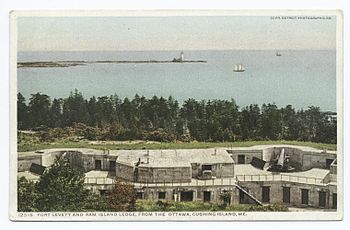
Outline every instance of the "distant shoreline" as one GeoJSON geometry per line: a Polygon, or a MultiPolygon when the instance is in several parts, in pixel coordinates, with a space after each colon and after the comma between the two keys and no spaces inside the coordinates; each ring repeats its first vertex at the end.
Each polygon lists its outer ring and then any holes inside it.
{"type": "Polygon", "coordinates": [[[104,60],[102,61],[49,61],[27,62],[18,62],[17,64],[17,68],[44,68],[61,67],[65,67],[80,66],[90,64],[139,64],[160,63],[180,63],[178,64],[185,63],[207,63],[207,61],[203,60],[194,60],[176,61],[172,60],[166,61],[155,60],[135,61],[122,60],[120,61],[104,60]]]}

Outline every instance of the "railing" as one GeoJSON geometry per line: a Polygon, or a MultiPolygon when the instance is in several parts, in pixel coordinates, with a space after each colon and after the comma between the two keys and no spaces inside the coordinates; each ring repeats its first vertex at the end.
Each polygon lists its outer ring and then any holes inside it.
{"type": "Polygon", "coordinates": [[[168,182],[170,181],[156,182],[134,182],[135,187],[186,187],[191,187],[212,186],[231,186],[235,185],[235,181],[236,182],[234,178],[216,178],[214,179],[201,180],[197,179],[191,179],[191,181],[174,181],[168,182]]]}
{"type": "MultiPolygon", "coordinates": [[[[194,179],[183,181],[179,180],[173,181],[152,182],[154,181],[144,182],[129,182],[138,188],[151,187],[190,187],[213,186],[232,186],[236,185],[236,182],[247,182],[270,181],[280,181],[300,183],[309,184],[325,184],[323,181],[324,178],[313,177],[309,177],[296,175],[276,174],[262,175],[256,174],[258,175],[236,175],[235,178],[217,178],[205,180],[194,179]]],[[[87,177],[84,182],[85,184],[104,185],[110,185],[115,184],[115,180],[113,178],[93,177],[87,177]]]]}
{"type": "Polygon", "coordinates": [[[279,181],[292,182],[310,184],[324,184],[323,182],[323,178],[294,175],[276,174],[265,175],[261,175],[257,174],[259,175],[236,175],[236,181],[240,182],[241,181],[246,182],[255,181],[253,182],[264,181],[279,181]]]}
{"type": "Polygon", "coordinates": [[[103,185],[114,184],[115,182],[115,180],[111,178],[99,177],[86,177],[84,181],[85,184],[92,184],[103,185]]]}
{"type": "MultiPolygon", "coordinates": [[[[231,186],[235,185],[235,181],[236,182],[234,178],[213,178],[215,179],[201,180],[195,179],[191,179],[191,181],[185,180],[187,181],[181,180],[172,181],[152,182],[154,181],[146,182],[128,182],[135,185],[134,186],[138,188],[149,187],[185,187],[206,186],[231,186]]],[[[84,182],[85,184],[104,185],[108,185],[115,184],[115,180],[111,178],[93,177],[87,177],[84,182]]]]}

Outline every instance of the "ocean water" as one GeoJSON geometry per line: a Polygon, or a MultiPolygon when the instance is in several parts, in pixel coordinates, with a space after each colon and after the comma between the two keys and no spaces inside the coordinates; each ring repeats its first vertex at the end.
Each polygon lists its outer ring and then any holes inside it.
{"type": "MultiPolygon", "coordinates": [[[[164,63],[130,64],[90,64],[82,66],[59,68],[19,68],[17,73],[18,81],[18,91],[22,93],[28,101],[30,94],[39,92],[47,94],[52,98],[65,97],[76,88],[83,93],[84,97],[111,95],[115,93],[121,97],[133,98],[136,93],[148,97],[155,95],[167,97],[171,95],[181,103],[188,98],[203,99],[229,99],[233,98],[240,107],[255,103],[260,105],[264,103],[275,103],[279,106],[285,106],[289,104],[298,109],[305,108],[309,106],[318,106],[325,111],[336,111],[336,56],[335,51],[323,50],[319,51],[309,50],[296,51],[286,50],[281,50],[282,57],[275,56],[275,50],[259,51],[228,50],[224,51],[184,51],[185,60],[206,60],[208,63],[164,63]],[[243,64],[246,70],[243,74],[232,71],[235,64],[243,64]]],[[[84,60],[88,61],[109,60],[171,60],[179,55],[180,51],[147,51],[99,52],[18,52],[18,61],[33,61],[84,60]]]]}

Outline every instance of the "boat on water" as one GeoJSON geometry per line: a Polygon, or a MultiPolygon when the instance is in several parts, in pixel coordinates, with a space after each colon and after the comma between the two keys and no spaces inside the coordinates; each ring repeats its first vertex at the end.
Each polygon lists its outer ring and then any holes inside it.
{"type": "Polygon", "coordinates": [[[245,70],[244,66],[241,64],[236,64],[234,67],[234,72],[244,72],[245,70]]]}
{"type": "Polygon", "coordinates": [[[276,54],[276,56],[282,56],[282,54],[281,53],[277,51],[276,54]]]}

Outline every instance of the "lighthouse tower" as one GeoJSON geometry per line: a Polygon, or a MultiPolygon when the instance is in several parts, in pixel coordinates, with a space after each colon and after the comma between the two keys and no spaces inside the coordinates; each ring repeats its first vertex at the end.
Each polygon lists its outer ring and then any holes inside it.
{"type": "Polygon", "coordinates": [[[179,61],[182,62],[184,61],[184,53],[182,51],[180,54],[180,57],[179,61]]]}

